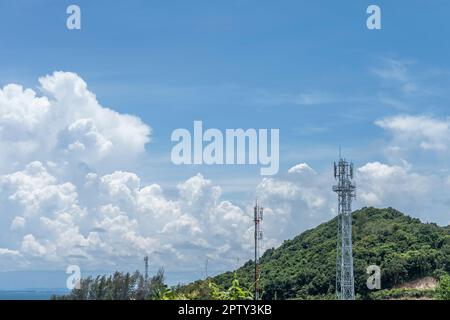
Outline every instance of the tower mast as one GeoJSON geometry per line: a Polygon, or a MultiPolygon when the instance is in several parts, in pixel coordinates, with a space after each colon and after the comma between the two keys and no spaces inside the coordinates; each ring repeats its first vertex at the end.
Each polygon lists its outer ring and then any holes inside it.
{"type": "Polygon", "coordinates": [[[260,224],[263,219],[263,207],[259,207],[257,200],[254,209],[254,217],[255,231],[254,235],[255,245],[255,276],[254,274],[255,286],[254,299],[259,301],[260,297],[260,277],[259,254],[259,241],[262,240],[262,232],[260,224]]]}
{"type": "Polygon", "coordinates": [[[148,280],[148,256],[146,256],[144,257],[145,271],[145,282],[149,281],[148,280]]]}
{"type": "Polygon", "coordinates": [[[355,300],[354,281],[353,259],[352,248],[352,214],[351,207],[352,201],[355,196],[356,187],[353,183],[353,164],[348,162],[340,156],[338,164],[334,163],[334,176],[339,184],[333,186],[333,191],[337,193],[338,197],[337,237],[336,278],[336,294],[338,299],[345,300],[355,300]]]}

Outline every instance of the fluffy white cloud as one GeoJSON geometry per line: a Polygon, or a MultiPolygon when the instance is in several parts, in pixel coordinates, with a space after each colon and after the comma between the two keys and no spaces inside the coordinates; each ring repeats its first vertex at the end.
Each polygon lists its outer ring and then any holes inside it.
{"type": "Polygon", "coordinates": [[[398,207],[402,201],[404,207],[405,204],[420,203],[427,194],[432,190],[434,181],[431,177],[423,176],[413,172],[409,166],[392,166],[378,162],[368,163],[357,169],[357,179],[360,189],[358,196],[362,202],[369,206],[392,206],[398,207]]]}
{"type": "Polygon", "coordinates": [[[26,254],[30,254],[32,256],[36,256],[40,257],[44,256],[47,252],[46,247],[45,247],[38,242],[32,234],[29,234],[25,236],[24,237],[20,248],[22,253],[26,254]]]}
{"type": "Polygon", "coordinates": [[[19,167],[35,160],[46,161],[66,161],[78,163],[83,162],[90,166],[94,166],[102,160],[102,165],[113,164],[120,164],[127,160],[133,159],[144,151],[150,137],[150,128],[137,117],[121,114],[100,105],[93,93],[88,90],[87,85],[77,74],[66,72],[55,72],[39,79],[43,96],[39,96],[31,89],[24,89],[21,85],[9,84],[0,90],[0,145],[3,155],[0,165],[0,170],[12,170],[14,165],[19,167]]]}
{"type": "Polygon", "coordinates": [[[318,173],[306,163],[301,163],[294,166],[288,170],[288,174],[281,178],[264,178],[257,188],[258,201],[265,206],[265,219],[263,223],[266,236],[264,243],[266,248],[278,245],[285,239],[292,237],[307,229],[332,218],[335,213],[335,205],[334,196],[331,190],[331,186],[333,182],[332,177],[328,172],[318,173]]]}
{"type": "Polygon", "coordinates": [[[448,150],[450,146],[450,119],[439,119],[428,116],[402,115],[397,115],[399,116],[390,117],[376,121],[377,125],[391,133],[393,137],[391,149],[398,150],[409,148],[416,148],[418,145],[422,150],[444,151],[448,150]]]}
{"type": "Polygon", "coordinates": [[[316,173],[308,164],[304,163],[300,163],[292,167],[288,170],[289,173],[306,174],[311,175],[315,175],[316,173]]]}
{"type": "Polygon", "coordinates": [[[448,205],[450,198],[446,191],[446,185],[448,177],[446,175],[426,174],[415,172],[410,164],[406,163],[402,165],[390,165],[377,162],[372,162],[358,168],[356,178],[358,189],[357,193],[358,197],[358,204],[365,206],[386,207],[390,206],[427,221],[448,224],[448,205]]]}
{"type": "Polygon", "coordinates": [[[0,247],[0,266],[1,266],[3,270],[11,270],[20,268],[25,266],[23,263],[23,259],[21,254],[20,252],[16,250],[12,250],[0,247]]]}
{"type": "Polygon", "coordinates": [[[57,184],[56,178],[49,174],[40,162],[33,162],[26,166],[25,170],[6,175],[0,176],[0,198],[2,199],[16,202],[18,206],[16,213],[26,216],[33,216],[45,211],[54,212],[59,212],[65,210],[76,201],[77,194],[74,185],[70,183],[57,184]]]}
{"type": "Polygon", "coordinates": [[[139,261],[145,255],[151,255],[155,264],[160,263],[170,268],[198,267],[198,249],[218,262],[229,263],[237,257],[245,258],[246,243],[242,235],[251,232],[251,216],[230,202],[221,200],[221,189],[199,174],[178,185],[176,195],[170,200],[159,185],[142,186],[140,178],[134,173],[117,171],[103,176],[91,173],[85,176],[85,181],[78,186],[62,181],[51,173],[49,167],[39,162],[33,162],[21,171],[1,176],[0,185],[2,200],[0,204],[0,231],[6,240],[3,255],[16,253],[24,266],[63,268],[73,262],[93,268],[101,268],[107,266],[123,267],[128,259],[139,261]],[[231,248],[237,252],[231,254],[231,248]]]}
{"type": "Polygon", "coordinates": [[[22,217],[18,216],[12,220],[12,221],[10,229],[11,231],[15,231],[18,230],[23,229],[26,223],[26,219],[22,217]]]}
{"type": "MultiPolygon", "coordinates": [[[[100,264],[102,259],[113,260],[116,251],[114,243],[124,239],[124,248],[128,246],[146,250],[154,244],[154,239],[139,235],[136,219],[124,213],[116,217],[107,216],[105,211],[108,206],[121,210],[115,203],[134,208],[139,200],[132,178],[138,179],[136,175],[117,173],[100,177],[93,172],[84,179],[79,175],[92,170],[106,171],[131,162],[145,151],[145,146],[150,140],[150,128],[137,117],[118,113],[100,105],[93,93],[88,90],[87,85],[77,74],[66,72],[55,72],[39,79],[41,94],[16,84],[10,84],[0,89],[0,146],[2,153],[0,164],[0,217],[3,249],[2,256],[14,254],[22,262],[16,266],[50,267],[76,256],[100,264]],[[102,240],[103,234],[93,231],[94,226],[109,230],[109,236],[102,240]],[[118,238],[117,232],[122,227],[128,230],[118,238]],[[96,253],[104,256],[95,262],[96,253]],[[106,258],[108,249],[111,254],[106,258]]],[[[118,254],[128,251],[117,249],[118,254]]]]}

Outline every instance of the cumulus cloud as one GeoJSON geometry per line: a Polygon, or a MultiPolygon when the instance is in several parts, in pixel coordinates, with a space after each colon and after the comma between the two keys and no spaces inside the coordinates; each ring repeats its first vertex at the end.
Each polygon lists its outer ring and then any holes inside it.
{"type": "MultiPolygon", "coordinates": [[[[135,173],[119,171],[103,175],[92,173],[86,175],[83,182],[75,186],[52,174],[50,166],[34,161],[23,170],[0,176],[1,199],[0,204],[0,233],[4,235],[0,255],[0,262],[3,268],[11,267],[7,259],[15,258],[15,266],[39,268],[64,268],[70,263],[76,263],[88,268],[124,268],[130,260],[139,261],[143,255],[151,255],[154,266],[163,265],[170,269],[181,269],[198,268],[206,255],[219,265],[233,267],[237,258],[247,259],[252,249],[252,206],[242,207],[222,198],[222,189],[199,173],[176,186],[176,193],[169,197],[159,184],[143,185],[139,176],[135,173]]],[[[282,241],[331,218],[336,214],[336,195],[330,190],[333,183],[332,171],[317,172],[306,164],[295,165],[284,177],[263,179],[257,187],[258,200],[265,208],[263,249],[279,245],[282,241]]],[[[432,178],[415,173],[410,165],[392,166],[374,161],[357,168],[358,199],[354,207],[373,205],[378,206],[391,205],[407,212],[409,208],[426,210],[426,201],[421,202],[432,193],[435,184],[448,183],[448,179],[432,178]]]]}
{"type": "Polygon", "coordinates": [[[141,185],[141,178],[135,173],[113,169],[141,155],[150,139],[150,127],[136,117],[118,113],[101,105],[82,79],[74,73],[57,72],[39,79],[41,96],[33,90],[12,84],[0,89],[0,145],[3,155],[0,165],[0,231],[2,235],[1,270],[11,266],[4,261],[14,255],[17,267],[38,268],[64,268],[68,263],[75,262],[94,268],[102,268],[107,266],[124,267],[131,256],[141,261],[143,255],[151,255],[155,264],[187,268],[193,264],[198,268],[198,249],[219,261],[235,260],[236,256],[229,257],[231,248],[236,249],[238,257],[242,252],[242,234],[250,234],[251,219],[247,212],[229,201],[221,199],[221,188],[199,174],[178,184],[175,195],[169,198],[159,184],[141,185]]]}
{"type": "Polygon", "coordinates": [[[33,162],[26,166],[25,170],[6,175],[0,176],[0,197],[6,201],[13,201],[18,204],[17,210],[10,210],[11,213],[22,214],[26,217],[33,216],[45,211],[54,212],[65,210],[75,201],[77,196],[74,184],[68,183],[58,184],[55,177],[49,174],[40,162],[33,162]]]}
{"type": "Polygon", "coordinates": [[[0,246],[0,265],[4,271],[5,270],[12,269],[10,270],[17,269],[23,267],[24,267],[23,262],[22,256],[20,252],[16,250],[12,250],[5,248],[1,248],[0,246]]]}
{"type": "Polygon", "coordinates": [[[63,268],[70,262],[76,262],[88,267],[123,266],[130,257],[139,261],[142,256],[153,254],[154,262],[175,268],[181,265],[185,268],[198,267],[198,256],[190,256],[199,249],[219,262],[229,263],[244,252],[243,234],[248,234],[251,227],[251,218],[244,210],[221,198],[221,189],[199,174],[179,184],[177,195],[171,199],[166,196],[162,187],[156,184],[141,186],[141,179],[134,173],[117,171],[103,176],[91,173],[86,175],[84,183],[77,186],[60,180],[51,174],[47,166],[39,162],[33,162],[22,170],[0,177],[1,202],[0,207],[0,232],[7,236],[3,255],[17,253],[23,265],[44,268],[49,266],[63,268]],[[85,201],[88,194],[92,194],[89,201],[85,201]],[[236,254],[229,252],[232,247],[236,254]]]}
{"type": "Polygon", "coordinates": [[[423,173],[414,170],[411,164],[404,162],[403,165],[390,165],[378,162],[368,163],[357,169],[356,177],[358,185],[358,198],[357,203],[362,206],[389,207],[393,207],[413,216],[421,218],[423,221],[436,222],[444,225],[449,223],[448,212],[448,205],[450,202],[450,197],[446,191],[448,180],[448,175],[444,174],[430,173],[423,173]]]}
{"type": "Polygon", "coordinates": [[[38,242],[32,234],[29,234],[25,236],[24,237],[20,248],[22,253],[29,254],[32,256],[36,256],[40,257],[45,255],[47,252],[46,247],[45,247],[38,242]]]}
{"type": "Polygon", "coordinates": [[[300,163],[292,167],[288,170],[289,173],[306,174],[313,175],[317,173],[307,164],[305,163],[300,163]]]}
{"type": "Polygon", "coordinates": [[[10,229],[11,231],[15,231],[18,230],[23,229],[26,223],[26,219],[22,217],[18,216],[12,220],[12,221],[10,229]]]}
{"type": "Polygon", "coordinates": [[[397,115],[399,116],[389,117],[376,121],[376,125],[386,130],[392,134],[393,139],[391,148],[397,149],[414,148],[418,145],[422,150],[437,151],[445,151],[449,149],[450,145],[450,119],[438,119],[430,116],[416,115],[397,115]]]}
{"type": "Polygon", "coordinates": [[[373,206],[377,207],[384,206],[390,206],[398,208],[413,207],[416,211],[422,206],[421,203],[426,203],[426,197],[432,192],[435,181],[433,177],[421,175],[412,171],[410,166],[406,164],[403,166],[394,165],[392,166],[378,162],[371,162],[357,169],[357,178],[359,189],[358,194],[359,202],[367,206],[373,206]]]}
{"type": "Polygon", "coordinates": [[[95,96],[88,88],[86,82],[75,73],[65,72],[55,72],[39,79],[40,87],[43,95],[39,96],[33,89],[26,89],[19,85],[13,84],[7,85],[0,90],[0,145],[3,155],[0,170],[12,169],[11,164],[18,166],[23,165],[35,160],[57,162],[62,160],[77,163],[81,162],[93,167],[101,161],[105,165],[109,163],[120,164],[141,154],[145,151],[145,146],[150,140],[150,128],[137,117],[118,113],[99,104],[95,96]]]}
{"type": "Polygon", "coordinates": [[[331,190],[331,186],[333,182],[330,172],[326,172],[318,173],[306,163],[301,163],[294,166],[288,170],[288,174],[279,178],[267,178],[263,179],[256,189],[259,202],[265,206],[265,215],[264,228],[267,237],[264,242],[266,247],[279,245],[284,239],[292,237],[309,228],[311,228],[322,222],[326,221],[333,217],[335,213],[335,203],[333,194],[331,190]]]}

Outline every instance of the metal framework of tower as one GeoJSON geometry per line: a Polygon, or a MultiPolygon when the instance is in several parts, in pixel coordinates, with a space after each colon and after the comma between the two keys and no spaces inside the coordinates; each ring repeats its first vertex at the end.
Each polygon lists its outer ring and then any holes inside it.
{"type": "Polygon", "coordinates": [[[355,300],[354,279],[352,244],[352,212],[351,207],[352,201],[356,194],[356,187],[353,183],[353,164],[340,157],[338,164],[334,163],[334,176],[338,183],[333,186],[333,191],[337,193],[338,197],[337,249],[336,266],[336,294],[338,299],[345,300],[355,300]]]}
{"type": "Polygon", "coordinates": [[[146,256],[144,257],[145,273],[145,281],[148,281],[148,256],[146,256]]]}
{"type": "Polygon", "coordinates": [[[259,247],[260,243],[259,243],[263,236],[260,224],[263,219],[263,207],[260,207],[257,202],[254,208],[254,217],[255,231],[254,235],[255,245],[255,270],[254,279],[255,281],[254,299],[259,301],[260,297],[260,276],[259,253],[259,247]]]}

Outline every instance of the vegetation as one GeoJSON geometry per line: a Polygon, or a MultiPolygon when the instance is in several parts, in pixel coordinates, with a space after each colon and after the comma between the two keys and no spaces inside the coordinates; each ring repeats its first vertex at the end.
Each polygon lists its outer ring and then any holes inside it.
{"type": "MultiPolygon", "coordinates": [[[[417,219],[409,217],[391,208],[384,209],[364,208],[355,212],[353,216],[353,240],[356,298],[365,299],[410,299],[427,298],[450,299],[450,227],[440,227],[432,223],[423,223],[417,219]],[[395,289],[397,285],[426,276],[432,276],[440,279],[437,290],[395,289]],[[378,265],[381,269],[381,284],[383,290],[371,291],[366,286],[367,275],[366,268],[370,265],[378,265]]],[[[263,290],[263,299],[335,299],[335,271],[337,218],[301,234],[292,240],[285,241],[279,248],[267,250],[261,258],[261,286],[263,290]]],[[[58,297],[62,299],[157,299],[161,300],[182,299],[214,299],[237,300],[252,299],[252,293],[254,265],[249,261],[234,272],[228,272],[206,280],[200,280],[187,285],[170,288],[164,284],[164,274],[163,270],[146,282],[139,272],[132,274],[117,273],[109,277],[86,278],[82,281],[80,290],[73,290],[68,296],[58,297]]]]}
{"type": "MultiPolygon", "coordinates": [[[[382,279],[382,289],[389,289],[408,281],[427,276],[438,278],[442,275],[450,272],[450,227],[440,227],[432,223],[423,223],[419,220],[405,215],[391,208],[384,209],[364,208],[354,212],[353,227],[353,240],[356,298],[367,299],[382,297],[383,293],[377,294],[369,290],[366,285],[367,276],[366,267],[373,264],[381,267],[382,279]]],[[[303,233],[292,240],[285,241],[279,248],[267,250],[261,258],[261,285],[263,289],[263,299],[333,299],[335,288],[336,228],[337,218],[303,233]]],[[[234,273],[244,286],[251,288],[253,281],[253,262],[249,261],[234,273]]],[[[217,276],[211,281],[223,286],[232,281],[234,274],[229,272],[217,276]]],[[[201,280],[186,286],[185,291],[205,288],[201,280]]],[[[199,289],[199,298],[211,298],[207,291],[199,289]]],[[[400,291],[386,292],[387,296],[398,295],[400,291]]],[[[411,291],[405,295],[420,295],[411,291]]],[[[430,293],[421,292],[426,296],[430,293]]]]}
{"type": "Polygon", "coordinates": [[[80,280],[80,289],[73,289],[68,295],[58,296],[53,296],[52,299],[57,300],[148,300],[162,300],[174,298],[170,290],[164,282],[164,270],[160,269],[156,275],[145,281],[144,276],[136,270],[135,274],[116,272],[110,276],[99,276],[95,278],[89,277],[80,280]]]}
{"type": "Polygon", "coordinates": [[[435,292],[435,297],[440,300],[450,300],[450,275],[446,274],[442,276],[441,277],[435,292]]]}
{"type": "Polygon", "coordinates": [[[227,289],[224,290],[220,288],[221,287],[213,282],[208,283],[211,290],[211,298],[215,300],[250,300],[254,298],[252,292],[247,289],[241,288],[236,274],[235,273],[233,278],[231,286],[227,289]]]}
{"type": "MultiPolygon", "coordinates": [[[[90,277],[80,280],[80,289],[74,289],[67,295],[57,296],[53,296],[51,300],[194,300],[199,298],[199,291],[195,290],[185,293],[181,291],[181,286],[170,288],[164,283],[164,270],[161,268],[155,276],[146,281],[141,273],[137,271],[133,274],[116,272],[111,276],[99,276],[95,278],[90,277]]],[[[235,276],[229,288],[225,289],[212,282],[208,282],[208,294],[212,300],[248,300],[253,299],[253,294],[247,289],[241,287],[236,276],[235,276]]]]}
{"type": "Polygon", "coordinates": [[[434,290],[428,289],[424,290],[420,289],[398,288],[400,289],[389,289],[376,291],[369,294],[369,298],[373,300],[392,300],[413,299],[433,299],[435,295],[434,290]]]}

